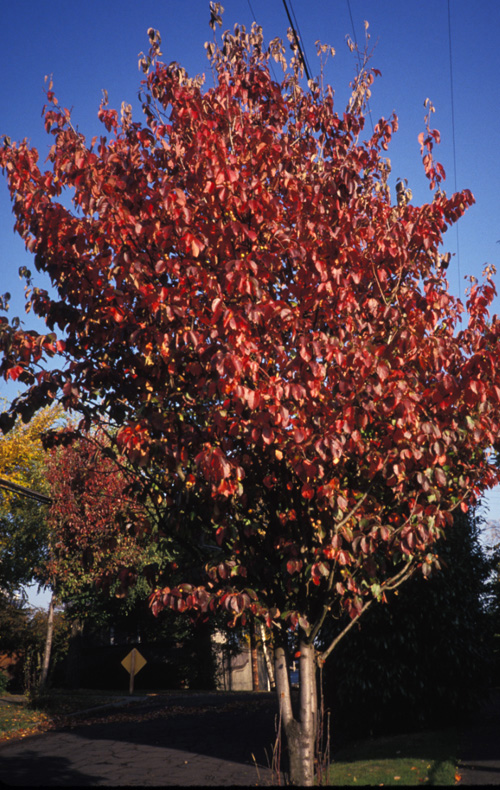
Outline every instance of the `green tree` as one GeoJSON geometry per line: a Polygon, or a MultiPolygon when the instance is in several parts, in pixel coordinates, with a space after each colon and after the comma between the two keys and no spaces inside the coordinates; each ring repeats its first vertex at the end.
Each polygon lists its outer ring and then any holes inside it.
{"type": "MultiPolygon", "coordinates": [[[[47,613],[42,610],[30,607],[21,596],[0,591],[0,653],[10,656],[13,661],[13,679],[10,685],[13,690],[34,691],[38,689],[47,639],[47,613]]],[[[53,658],[48,681],[58,662],[65,656],[68,646],[69,624],[64,612],[57,608],[54,614],[52,645],[53,658]]]]}
{"type": "Polygon", "coordinates": [[[410,731],[420,727],[448,725],[470,711],[494,684],[493,639],[491,604],[491,575],[494,563],[481,544],[481,518],[470,512],[456,514],[453,527],[437,545],[442,569],[428,578],[416,577],[391,597],[390,606],[373,608],[365,618],[362,629],[354,629],[339,646],[325,672],[325,698],[342,722],[342,729],[358,735],[384,731],[410,731]]]}
{"type": "Polygon", "coordinates": [[[41,495],[49,496],[50,492],[46,474],[46,454],[41,439],[47,430],[56,426],[61,414],[61,408],[54,407],[42,410],[26,425],[19,419],[10,433],[0,436],[0,528],[0,587],[13,592],[34,581],[46,584],[46,564],[49,557],[48,506],[36,498],[9,489],[5,484],[17,484],[41,495]]]}

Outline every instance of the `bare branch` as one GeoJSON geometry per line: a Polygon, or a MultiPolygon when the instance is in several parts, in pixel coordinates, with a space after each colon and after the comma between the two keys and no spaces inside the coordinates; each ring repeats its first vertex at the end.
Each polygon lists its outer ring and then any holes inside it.
{"type": "Polygon", "coordinates": [[[327,649],[318,655],[318,661],[324,662],[340,641],[352,628],[364,613],[374,601],[376,599],[371,599],[366,601],[360,612],[353,618],[340,634],[336,636],[327,649]]]}

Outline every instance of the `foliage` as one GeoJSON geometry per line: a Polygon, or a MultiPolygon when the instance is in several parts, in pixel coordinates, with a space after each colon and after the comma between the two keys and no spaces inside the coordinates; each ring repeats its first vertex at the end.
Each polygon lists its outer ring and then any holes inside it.
{"type": "MultiPolygon", "coordinates": [[[[4,589],[15,590],[34,579],[45,581],[44,567],[48,557],[47,506],[37,501],[4,489],[0,489],[0,584],[4,589]]],[[[42,442],[42,436],[57,424],[62,410],[53,407],[41,410],[27,425],[19,420],[9,433],[0,437],[0,477],[9,482],[18,484],[42,494],[49,494],[48,482],[45,475],[46,455],[42,442]]]]}
{"type": "Polygon", "coordinates": [[[351,623],[318,657],[322,663],[363,612],[419,571],[426,577],[439,565],[435,546],[460,507],[463,511],[500,478],[491,448],[498,445],[500,411],[499,322],[487,313],[495,294],[492,267],[486,267],[483,284],[472,279],[465,306],[449,293],[445,270],[450,258],[440,252],[445,233],[474,201],[468,190],[447,197],[441,187],[445,171],[432,155],[440,133],[430,126],[432,105],[419,138],[423,167],[433,194],[429,204],[412,206],[409,191],[400,186],[394,203],[389,188],[390,165],[384,154],[397,127],[396,116],[376,122],[372,134],[365,133],[364,106],[377,73],[363,65],[353,83],[351,101],[343,114],[334,111],[333,90],[318,80],[301,87],[298,51],[287,66],[282,43],[276,40],[265,49],[260,28],[239,28],[207,46],[214,84],[205,89],[200,78],[190,79],[179,65],[160,63],[160,34],[150,28],[150,53],[142,57],[144,126],[135,121],[125,103],[120,116],[103,100],[98,115],[107,131],[87,143],[48,85],[44,125],[53,142],[44,171],[30,143],[5,141],[0,158],[14,202],[15,227],[34,256],[35,268],[50,275],[54,294],[36,288],[27,270],[28,307],[47,323],[48,335],[24,332],[5,318],[0,321],[1,374],[29,387],[0,419],[6,431],[18,414],[25,420],[55,399],[82,418],[77,431],[99,429],[106,438],[106,452],[135,469],[139,493],[156,501],[161,512],[160,528],[172,543],[189,549],[197,559],[168,567],[151,599],[154,612],[167,608],[205,615],[221,609],[233,624],[252,614],[274,629],[278,644],[286,628],[299,629],[305,719],[293,723],[289,694],[279,687],[287,732],[311,733],[314,728],[312,679],[315,640],[329,617],[347,613],[351,623]],[[270,77],[269,61],[273,56],[285,69],[281,85],[270,77]],[[60,355],[62,365],[50,371],[44,359],[60,355]]]}
{"type": "Polygon", "coordinates": [[[428,579],[414,578],[392,598],[390,606],[373,609],[367,614],[361,629],[351,631],[335,652],[325,671],[326,703],[342,721],[342,730],[356,735],[417,730],[423,726],[430,727],[450,724],[471,710],[494,683],[493,676],[491,619],[487,604],[491,564],[479,541],[479,520],[471,515],[456,514],[453,528],[437,547],[443,568],[428,579]]]}
{"type": "Polygon", "coordinates": [[[0,669],[0,694],[4,694],[7,689],[8,683],[9,683],[9,679],[7,675],[2,671],[0,669]]]}
{"type": "MultiPolygon", "coordinates": [[[[28,691],[37,685],[45,644],[47,625],[47,613],[41,610],[31,608],[20,598],[14,598],[0,593],[0,652],[13,657],[14,661],[12,686],[19,690],[28,691]]],[[[53,657],[51,675],[60,660],[64,657],[68,646],[68,622],[63,612],[59,610],[55,612],[54,624],[53,657]]]]}
{"type": "MultiPolygon", "coordinates": [[[[45,453],[42,442],[42,436],[55,425],[61,414],[61,409],[54,407],[41,410],[26,424],[19,421],[9,433],[2,436],[0,443],[0,467],[2,479],[21,485],[28,486],[35,481],[40,493],[47,493],[47,484],[40,468],[43,464],[45,453]]],[[[5,497],[9,502],[10,493],[6,492],[5,497]]],[[[8,406],[7,402],[3,398],[3,407],[8,406]]]]}
{"type": "Polygon", "coordinates": [[[123,597],[125,589],[130,586],[130,577],[153,562],[159,564],[167,558],[159,556],[150,534],[152,518],[148,518],[147,503],[128,493],[129,482],[126,470],[106,455],[107,438],[97,435],[85,434],[77,441],[69,428],[64,434],[65,444],[54,449],[47,460],[46,473],[50,488],[52,500],[48,521],[51,535],[52,551],[48,568],[59,595],[64,600],[73,600],[81,595],[98,578],[102,587],[108,588],[113,584],[113,595],[123,597]]]}
{"type": "Polygon", "coordinates": [[[26,623],[28,616],[28,610],[22,599],[9,596],[4,591],[0,591],[0,651],[3,653],[10,653],[18,649],[20,645],[24,643],[24,639],[26,628],[26,623]]]}
{"type": "MultiPolygon", "coordinates": [[[[48,565],[52,582],[60,600],[64,601],[66,617],[77,625],[75,636],[76,642],[68,656],[68,678],[75,675],[83,679],[78,667],[83,668],[80,651],[82,647],[100,643],[100,635],[105,634],[104,643],[109,645],[109,633],[114,632],[114,642],[161,644],[166,648],[175,644],[184,646],[176,658],[177,663],[184,659],[186,665],[177,667],[179,688],[183,677],[189,686],[214,687],[214,669],[210,657],[210,649],[202,649],[201,626],[197,628],[174,612],[165,613],[159,620],[152,615],[147,602],[151,589],[148,579],[153,571],[159,572],[171,556],[168,541],[158,534],[155,504],[150,497],[140,499],[136,491],[131,492],[130,469],[106,455],[107,440],[95,433],[83,435],[77,440],[70,425],[65,432],[65,444],[53,449],[47,460],[47,474],[52,500],[48,521],[51,538],[51,559],[48,565]],[[134,585],[125,596],[133,574],[134,585]]],[[[117,681],[115,668],[111,679],[103,666],[99,682],[101,688],[117,681]]],[[[148,675],[151,685],[155,685],[150,665],[142,674],[139,683],[148,675]]],[[[85,683],[89,682],[87,671],[85,683]]]]}
{"type": "MultiPolygon", "coordinates": [[[[158,36],[150,30],[154,63],[144,84],[146,128],[102,106],[98,114],[112,137],[87,144],[49,88],[44,122],[55,141],[49,155],[52,170],[39,171],[36,152],[25,143],[4,145],[0,160],[15,194],[16,228],[36,256],[36,267],[51,272],[57,296],[34,289],[30,304],[51,328],[58,325],[65,340],[23,333],[2,320],[3,375],[24,380],[31,388],[13,403],[12,413],[29,414],[59,393],[64,407],[82,411],[86,422],[117,422],[117,448],[158,486],[172,512],[170,530],[186,529],[172,505],[193,487],[210,517],[203,522],[224,552],[207,569],[209,584],[158,591],[153,606],[224,607],[237,618],[248,608],[272,621],[313,630],[326,608],[341,606],[354,616],[417,565],[427,574],[436,560],[431,547],[451,518],[450,512],[497,478],[486,452],[496,438],[500,391],[495,358],[497,323],[486,324],[486,309],[495,292],[489,272],[484,286],[473,284],[469,297],[470,324],[455,332],[462,307],[448,292],[438,250],[444,232],[474,200],[468,191],[448,198],[439,189],[427,206],[392,205],[387,188],[388,165],[381,156],[398,124],[395,119],[380,122],[367,142],[360,141],[364,119],[358,107],[339,117],[333,110],[332,92],[313,85],[307,93],[290,72],[282,87],[271,80],[259,31],[239,31],[209,51],[217,85],[205,92],[177,66],[158,63],[158,36]],[[70,371],[31,372],[31,364],[44,351],[65,353],[70,371]],[[65,189],[73,190],[74,213],[57,200],[65,189]]],[[[431,153],[439,134],[430,128],[421,139],[426,171],[434,188],[443,176],[431,153]]],[[[355,86],[361,96],[374,79],[366,71],[355,86]]]]}

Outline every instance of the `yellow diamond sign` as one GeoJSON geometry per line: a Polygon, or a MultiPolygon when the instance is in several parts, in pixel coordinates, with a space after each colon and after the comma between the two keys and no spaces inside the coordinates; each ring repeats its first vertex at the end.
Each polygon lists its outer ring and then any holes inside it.
{"type": "Polygon", "coordinates": [[[147,663],[145,658],[140,654],[138,650],[134,648],[123,660],[121,663],[124,667],[132,676],[138,673],[143,666],[147,663]]]}

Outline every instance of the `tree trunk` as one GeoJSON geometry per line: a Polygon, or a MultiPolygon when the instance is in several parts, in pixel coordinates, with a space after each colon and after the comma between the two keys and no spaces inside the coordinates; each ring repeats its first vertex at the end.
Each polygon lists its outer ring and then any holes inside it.
{"type": "Polygon", "coordinates": [[[40,688],[43,689],[46,685],[48,677],[53,638],[54,622],[55,597],[53,593],[49,604],[47,626],[47,633],[43,660],[40,679],[40,688]]]}
{"type": "Polygon", "coordinates": [[[258,655],[256,633],[256,625],[254,620],[252,619],[250,626],[250,645],[251,659],[252,681],[252,687],[253,691],[260,691],[258,664],[258,655]]]}
{"type": "Polygon", "coordinates": [[[289,771],[291,784],[302,786],[314,786],[315,751],[317,720],[317,698],[315,650],[313,645],[308,644],[302,639],[300,643],[299,682],[299,696],[300,702],[299,719],[294,719],[289,679],[288,664],[286,649],[282,646],[275,648],[275,673],[276,685],[280,706],[281,718],[286,736],[289,758],[289,771]]]}
{"type": "Polygon", "coordinates": [[[300,647],[299,671],[301,740],[301,760],[303,764],[303,784],[309,786],[314,784],[315,751],[318,719],[318,707],[316,673],[316,659],[314,645],[301,642],[300,647]]]}
{"type": "Polygon", "coordinates": [[[276,685],[275,682],[273,662],[271,657],[267,639],[264,625],[259,620],[260,635],[266,666],[267,671],[271,690],[274,690],[276,685]]]}

